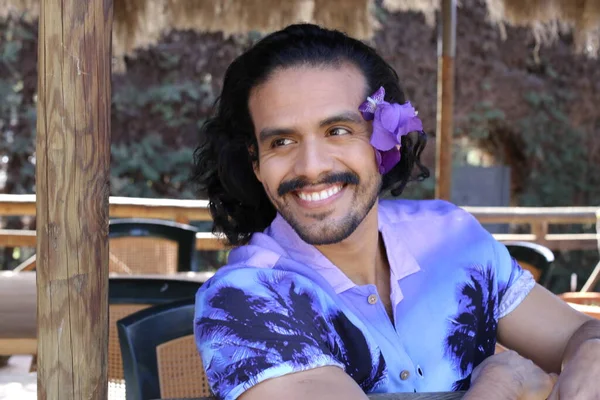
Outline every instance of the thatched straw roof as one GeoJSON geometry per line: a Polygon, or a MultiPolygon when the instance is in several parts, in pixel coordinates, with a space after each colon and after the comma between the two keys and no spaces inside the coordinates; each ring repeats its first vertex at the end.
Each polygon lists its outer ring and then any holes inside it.
{"type": "MultiPolygon", "coordinates": [[[[498,24],[504,32],[504,24],[531,28],[538,43],[549,42],[557,38],[559,33],[571,31],[574,35],[577,50],[592,54],[597,54],[600,47],[600,0],[485,0],[488,9],[490,21],[498,24]]],[[[432,23],[435,19],[435,13],[439,7],[441,0],[383,0],[384,7],[391,11],[419,11],[425,14],[427,22],[432,23]]],[[[456,0],[460,7],[461,0],[456,0]]]]}
{"type": "MultiPolygon", "coordinates": [[[[369,39],[378,27],[372,11],[375,6],[375,0],[114,0],[114,54],[118,56],[135,48],[155,42],[163,33],[173,28],[206,31],[222,31],[226,34],[244,33],[250,31],[269,32],[294,22],[307,21],[342,30],[361,39],[369,39]]],[[[555,38],[557,33],[565,29],[574,29],[578,49],[597,51],[600,22],[600,0],[484,0],[488,5],[490,20],[501,25],[508,24],[531,27],[540,42],[555,38]]],[[[382,5],[390,11],[414,11],[423,13],[428,23],[433,24],[441,0],[383,0],[382,5]]],[[[28,17],[35,18],[38,12],[39,0],[0,0],[0,14],[27,12],[28,17]]]]}
{"type": "Polygon", "coordinates": [[[507,23],[513,25],[533,28],[536,39],[541,42],[555,39],[559,33],[569,30],[573,32],[578,50],[593,54],[598,53],[600,34],[600,0],[486,0],[491,20],[502,24],[507,23]]]}
{"type": "MultiPolygon", "coordinates": [[[[295,22],[312,22],[343,30],[356,37],[363,39],[370,38],[373,34],[376,24],[370,9],[374,0],[114,0],[113,52],[117,57],[137,47],[141,47],[154,42],[164,33],[172,29],[190,29],[210,32],[221,31],[228,35],[252,31],[265,32],[273,31],[295,22]]],[[[39,12],[39,0],[0,0],[0,15],[25,13],[27,18],[36,18],[39,12]]]]}

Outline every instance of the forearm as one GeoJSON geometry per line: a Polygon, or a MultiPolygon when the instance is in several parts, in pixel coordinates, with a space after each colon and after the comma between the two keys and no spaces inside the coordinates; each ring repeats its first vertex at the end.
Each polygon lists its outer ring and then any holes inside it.
{"type": "Polygon", "coordinates": [[[506,370],[489,364],[487,365],[481,365],[478,370],[473,372],[471,385],[469,390],[465,394],[462,400],[505,400],[516,399],[518,396],[520,385],[515,381],[514,377],[507,375],[506,370]]]}
{"type": "Polygon", "coordinates": [[[571,359],[584,343],[587,344],[593,342],[595,346],[600,346],[600,320],[591,320],[586,322],[579,328],[574,333],[569,340],[563,354],[562,363],[563,368],[571,359]]]}
{"type": "Polygon", "coordinates": [[[493,377],[488,376],[488,377],[476,380],[465,394],[461,400],[509,400],[517,398],[517,393],[513,392],[513,388],[508,384],[499,379],[497,380],[493,379],[493,377]]]}

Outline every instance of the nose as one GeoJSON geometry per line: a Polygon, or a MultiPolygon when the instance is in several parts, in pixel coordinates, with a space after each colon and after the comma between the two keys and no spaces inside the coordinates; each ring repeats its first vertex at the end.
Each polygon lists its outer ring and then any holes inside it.
{"type": "Polygon", "coordinates": [[[302,142],[296,156],[294,171],[295,174],[304,178],[311,182],[316,182],[323,175],[332,171],[334,162],[333,161],[333,156],[324,143],[321,143],[317,140],[307,140],[302,142]]]}

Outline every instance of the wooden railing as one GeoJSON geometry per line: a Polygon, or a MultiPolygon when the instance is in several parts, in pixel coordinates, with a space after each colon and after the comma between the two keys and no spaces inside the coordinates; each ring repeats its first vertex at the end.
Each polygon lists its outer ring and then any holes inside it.
{"type": "MultiPolygon", "coordinates": [[[[531,228],[530,234],[498,234],[494,235],[499,241],[527,241],[542,244],[553,250],[593,250],[598,248],[598,238],[596,233],[580,234],[548,234],[549,225],[564,225],[568,224],[595,225],[600,217],[600,207],[462,207],[468,212],[472,214],[483,224],[528,224],[531,228]]],[[[211,217],[208,208],[208,202],[204,200],[186,200],[109,197],[109,216],[123,218],[132,217],[166,219],[186,223],[193,221],[209,221],[211,217]]],[[[35,195],[0,195],[0,216],[32,216],[36,215],[35,195]]],[[[23,230],[0,230],[0,246],[11,247],[27,246],[34,247],[36,239],[35,231],[23,230]]],[[[225,248],[224,242],[210,233],[198,233],[197,248],[201,250],[217,250],[225,248]]]]}

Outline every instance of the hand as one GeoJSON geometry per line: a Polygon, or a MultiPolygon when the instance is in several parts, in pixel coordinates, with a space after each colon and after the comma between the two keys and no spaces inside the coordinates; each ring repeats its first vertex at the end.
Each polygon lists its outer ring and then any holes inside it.
{"type": "Polygon", "coordinates": [[[564,366],[563,370],[548,400],[563,400],[567,399],[588,400],[593,400],[600,399],[600,385],[597,383],[600,376],[600,339],[591,339],[582,343],[573,356],[564,366]]]}
{"type": "Polygon", "coordinates": [[[472,384],[471,389],[466,393],[465,400],[483,399],[488,400],[546,400],[551,392],[557,379],[557,375],[547,373],[530,360],[526,359],[513,351],[508,350],[487,358],[473,371],[471,380],[472,384]]]}

